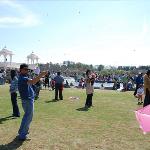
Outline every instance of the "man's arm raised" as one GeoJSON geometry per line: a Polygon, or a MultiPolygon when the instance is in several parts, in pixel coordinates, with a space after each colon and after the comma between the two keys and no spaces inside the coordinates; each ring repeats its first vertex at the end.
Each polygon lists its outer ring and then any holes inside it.
{"type": "Polygon", "coordinates": [[[37,77],[36,77],[31,80],[28,80],[27,84],[36,84],[40,79],[41,78],[47,74],[49,72],[46,71],[41,72],[37,77]]]}

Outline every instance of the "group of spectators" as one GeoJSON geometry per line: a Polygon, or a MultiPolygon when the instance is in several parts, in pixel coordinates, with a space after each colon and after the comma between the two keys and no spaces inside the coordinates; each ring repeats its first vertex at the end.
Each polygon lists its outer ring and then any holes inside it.
{"type": "MultiPolygon", "coordinates": [[[[95,76],[95,82],[98,83],[102,83],[103,86],[103,83],[114,83],[113,87],[111,88],[114,90],[120,89],[121,87],[121,83],[123,86],[122,91],[130,91],[135,89],[135,85],[136,85],[140,84],[139,83],[143,82],[143,74],[141,73],[136,74],[132,75],[128,74],[115,75],[117,74],[113,75],[114,74],[110,75],[99,75],[95,73],[94,72],[95,76]],[[140,76],[141,77],[142,77],[142,80],[142,81],[139,80],[141,80],[140,76]]],[[[80,88],[84,88],[85,86],[84,82],[84,78],[82,78],[84,77],[80,78],[78,86],[80,88]]],[[[136,86],[136,90],[137,88],[137,86],[136,86]]]]}
{"type": "MultiPolygon", "coordinates": [[[[53,89],[55,89],[55,96],[54,101],[63,100],[63,93],[62,93],[64,85],[64,78],[62,77],[60,72],[58,72],[54,76],[54,74],[50,75],[50,73],[46,71],[40,72],[37,74],[30,70],[29,69],[27,64],[22,64],[21,63],[19,73],[15,70],[11,70],[11,77],[10,92],[12,105],[13,109],[13,114],[11,114],[15,117],[20,117],[20,113],[19,108],[17,104],[17,91],[19,91],[19,94],[21,98],[23,110],[24,110],[24,114],[22,120],[18,133],[18,136],[19,140],[26,140],[27,138],[27,134],[29,134],[29,129],[31,121],[32,121],[34,108],[34,101],[37,97],[38,99],[40,88],[43,80],[43,85],[44,85],[46,89],[46,84],[49,88],[49,83],[52,83],[49,81],[50,77],[52,82],[53,80],[53,89]]],[[[126,83],[130,81],[131,80],[136,86],[134,93],[134,96],[138,98],[138,104],[142,104],[143,102],[143,96],[145,93],[144,103],[143,105],[144,107],[150,104],[150,70],[148,70],[146,74],[139,73],[139,74],[133,77],[133,76],[122,75],[121,78],[120,82],[123,82],[124,86],[125,89],[127,87],[126,83]]],[[[94,92],[94,88],[93,86],[95,81],[98,80],[98,76],[90,70],[87,70],[86,73],[85,78],[80,80],[79,85],[80,83],[83,88],[83,82],[86,89],[86,100],[84,108],[86,110],[93,106],[92,99],[94,92]]],[[[117,79],[115,75],[113,79],[117,82],[119,78],[118,77],[117,79]]]]}
{"type": "Polygon", "coordinates": [[[0,85],[1,85],[5,84],[6,80],[6,71],[4,69],[0,69],[0,85]]]}

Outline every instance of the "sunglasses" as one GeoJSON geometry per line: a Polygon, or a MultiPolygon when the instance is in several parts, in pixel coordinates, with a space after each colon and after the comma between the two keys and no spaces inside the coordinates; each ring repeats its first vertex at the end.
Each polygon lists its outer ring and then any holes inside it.
{"type": "Polygon", "coordinates": [[[28,71],[30,69],[26,68],[23,68],[23,70],[28,71]]]}

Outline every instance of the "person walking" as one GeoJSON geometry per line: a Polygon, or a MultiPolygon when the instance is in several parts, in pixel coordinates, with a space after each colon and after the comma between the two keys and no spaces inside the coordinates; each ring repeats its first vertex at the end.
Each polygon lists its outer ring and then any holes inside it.
{"type": "Polygon", "coordinates": [[[150,70],[148,70],[146,74],[144,76],[144,91],[145,95],[143,107],[144,107],[150,104],[150,70]]]}
{"type": "Polygon", "coordinates": [[[42,72],[36,77],[32,79],[31,80],[28,76],[28,65],[26,64],[21,64],[20,67],[20,74],[18,80],[18,88],[20,95],[22,103],[22,108],[23,106],[24,113],[20,127],[18,133],[19,140],[23,140],[23,141],[27,139],[27,136],[31,121],[32,121],[34,108],[34,95],[35,97],[34,91],[32,87],[32,85],[37,83],[40,79],[42,77],[46,75],[47,73],[46,71],[42,72]]]}
{"type": "Polygon", "coordinates": [[[13,109],[13,113],[12,116],[16,117],[20,117],[19,107],[18,106],[17,101],[17,97],[18,85],[18,81],[17,74],[15,70],[11,70],[10,74],[11,76],[11,77],[10,92],[12,105],[13,109]]]}
{"type": "Polygon", "coordinates": [[[63,85],[64,79],[60,74],[62,73],[58,72],[57,71],[57,75],[58,76],[54,77],[55,85],[55,100],[58,100],[58,91],[59,93],[59,99],[62,100],[63,100],[63,94],[62,93],[63,89],[63,85]]]}

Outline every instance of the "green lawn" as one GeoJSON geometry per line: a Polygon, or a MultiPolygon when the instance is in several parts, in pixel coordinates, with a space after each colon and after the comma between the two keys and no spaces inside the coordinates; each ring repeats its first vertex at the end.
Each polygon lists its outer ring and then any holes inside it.
{"type": "Polygon", "coordinates": [[[88,111],[79,111],[84,105],[86,96],[85,94],[85,90],[81,89],[64,89],[64,100],[57,102],[51,102],[54,97],[54,92],[46,90],[41,90],[40,95],[40,99],[35,102],[35,112],[33,120],[31,124],[30,133],[31,141],[26,141],[22,143],[18,142],[15,138],[17,134],[19,128],[23,113],[20,99],[18,99],[19,106],[21,113],[21,117],[16,119],[9,117],[12,113],[12,109],[9,92],[8,93],[9,85],[3,86],[1,84],[0,89],[0,150],[13,150],[17,149],[22,150],[150,150],[150,134],[143,135],[135,118],[134,110],[135,110],[139,107],[136,100],[133,96],[133,92],[124,92],[100,90],[95,90],[93,101],[94,107],[89,109],[88,111]],[[69,97],[71,96],[77,96],[81,99],[77,100],[70,100],[69,97]]]}

